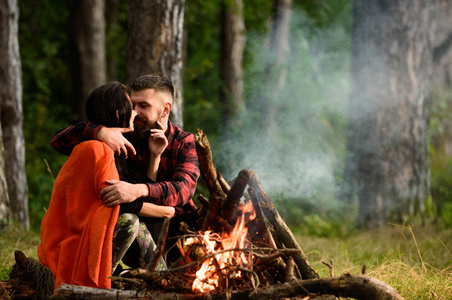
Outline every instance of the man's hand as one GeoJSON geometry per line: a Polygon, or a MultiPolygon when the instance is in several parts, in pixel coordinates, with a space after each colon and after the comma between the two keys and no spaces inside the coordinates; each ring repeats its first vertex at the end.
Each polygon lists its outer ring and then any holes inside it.
{"type": "Polygon", "coordinates": [[[106,184],[111,184],[100,191],[100,196],[103,202],[107,207],[112,207],[124,203],[128,203],[133,201],[137,199],[148,195],[148,187],[144,184],[131,184],[124,181],[114,180],[106,180],[106,184]]]}
{"type": "Polygon", "coordinates": [[[168,141],[163,130],[163,127],[159,120],[158,122],[157,120],[157,125],[161,128],[155,129],[151,129],[150,131],[149,142],[148,142],[151,155],[154,155],[154,157],[159,157],[163,152],[167,146],[168,145],[168,141]]]}
{"type": "Polygon", "coordinates": [[[123,133],[132,131],[132,128],[107,127],[102,127],[97,133],[97,139],[107,144],[116,154],[121,155],[122,153],[127,157],[129,152],[136,156],[136,151],[132,144],[123,136],[123,133]]]}

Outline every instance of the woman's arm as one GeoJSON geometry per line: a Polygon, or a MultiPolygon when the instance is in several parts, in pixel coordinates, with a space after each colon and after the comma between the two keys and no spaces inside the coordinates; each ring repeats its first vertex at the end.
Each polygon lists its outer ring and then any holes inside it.
{"type": "Polygon", "coordinates": [[[144,217],[166,218],[170,218],[174,216],[175,212],[175,208],[170,206],[165,206],[157,205],[152,203],[144,202],[142,207],[141,210],[138,215],[144,217]]]}

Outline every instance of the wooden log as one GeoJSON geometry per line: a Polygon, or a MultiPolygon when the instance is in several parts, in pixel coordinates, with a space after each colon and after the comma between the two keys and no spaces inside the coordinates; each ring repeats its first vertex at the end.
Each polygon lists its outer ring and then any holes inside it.
{"type": "Polygon", "coordinates": [[[195,136],[196,148],[198,155],[199,166],[202,178],[206,184],[210,194],[216,193],[220,198],[226,198],[226,194],[223,190],[221,186],[218,178],[218,174],[215,167],[213,163],[213,159],[211,151],[209,142],[206,136],[201,129],[197,129],[195,136]]]}
{"type": "Polygon", "coordinates": [[[210,205],[209,201],[201,194],[200,193],[197,197],[197,198],[200,202],[204,208],[208,209],[210,205]]]}
{"type": "Polygon", "coordinates": [[[250,170],[243,170],[239,172],[239,173],[228,193],[225,201],[223,204],[221,214],[225,220],[227,220],[230,224],[234,222],[233,221],[237,207],[240,203],[240,200],[250,179],[250,170]]]}
{"type": "Polygon", "coordinates": [[[264,191],[257,175],[255,172],[251,171],[252,172],[249,184],[254,190],[258,199],[258,202],[262,209],[262,210],[269,221],[274,227],[276,233],[280,241],[288,248],[300,249],[300,254],[294,257],[295,262],[300,272],[303,279],[309,279],[318,278],[319,276],[310,265],[304,253],[295,238],[293,234],[284,221],[264,191]]]}
{"type": "MultiPolygon", "coordinates": [[[[263,287],[253,290],[243,290],[229,294],[229,299],[234,300],[243,300],[247,299],[256,300],[279,299],[300,296],[312,296],[312,299],[325,299],[324,295],[330,295],[337,297],[348,297],[360,300],[405,300],[395,289],[381,281],[365,275],[342,275],[344,276],[331,278],[332,277],[303,280],[296,280],[286,284],[272,285],[263,287]]],[[[109,290],[92,288],[63,284],[56,291],[53,299],[145,299],[168,300],[178,299],[181,300],[188,300],[207,299],[207,294],[174,293],[167,293],[160,291],[133,291],[109,290]]],[[[208,296],[209,299],[226,299],[225,294],[212,292],[208,296]]],[[[329,299],[335,299],[331,297],[329,299]]]]}
{"type": "Polygon", "coordinates": [[[200,295],[192,294],[183,294],[169,293],[158,291],[143,291],[127,290],[107,289],[103,289],[80,286],[63,284],[56,289],[53,299],[58,300],[88,299],[94,300],[115,299],[132,299],[143,300],[147,299],[160,300],[191,300],[204,299],[200,295]]]}
{"type": "Polygon", "coordinates": [[[159,261],[163,254],[165,248],[165,244],[167,239],[170,223],[170,218],[165,218],[164,222],[163,223],[161,231],[159,235],[157,246],[154,254],[149,264],[148,271],[152,273],[155,269],[157,266],[159,261]]]}
{"type": "Polygon", "coordinates": [[[245,292],[237,293],[233,299],[249,299],[254,300],[277,299],[288,297],[293,297],[297,295],[314,295],[318,294],[325,295],[333,295],[337,297],[348,297],[360,300],[402,300],[404,299],[395,289],[383,282],[374,278],[364,275],[342,275],[344,276],[331,278],[332,277],[303,280],[297,280],[287,284],[269,286],[264,289],[260,289],[251,295],[245,292]]]}
{"type": "Polygon", "coordinates": [[[247,191],[251,202],[252,202],[256,214],[256,218],[252,221],[250,221],[250,227],[251,227],[249,231],[250,241],[254,244],[261,247],[267,247],[278,248],[274,240],[266,221],[265,222],[264,214],[260,205],[259,204],[258,199],[252,187],[248,187],[247,191]]]}
{"type": "Polygon", "coordinates": [[[223,201],[216,193],[214,193],[210,195],[209,200],[209,207],[207,211],[207,213],[203,221],[203,223],[201,227],[201,231],[214,230],[215,232],[218,227],[217,218],[220,214],[223,201]]]}
{"type": "Polygon", "coordinates": [[[32,258],[27,258],[23,252],[19,251],[15,251],[15,259],[16,263],[11,271],[9,275],[10,280],[0,282],[0,299],[44,299],[48,298],[53,294],[54,286],[54,279],[52,271],[32,258]]]}
{"type": "Polygon", "coordinates": [[[221,173],[222,172],[217,171],[217,177],[221,187],[222,187],[222,189],[227,195],[229,192],[229,191],[231,188],[229,184],[224,178],[221,173]]]}

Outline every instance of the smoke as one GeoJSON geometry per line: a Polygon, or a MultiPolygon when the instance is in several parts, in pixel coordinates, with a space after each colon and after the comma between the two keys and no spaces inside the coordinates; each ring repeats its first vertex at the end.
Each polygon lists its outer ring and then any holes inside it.
{"type": "Polygon", "coordinates": [[[246,63],[245,94],[247,102],[247,109],[240,117],[234,128],[229,128],[222,133],[222,141],[213,152],[217,155],[215,160],[226,179],[233,179],[241,169],[251,169],[257,173],[266,192],[277,201],[289,201],[293,204],[313,205],[323,211],[335,205],[337,182],[341,180],[343,170],[345,147],[345,135],[349,90],[350,32],[343,23],[333,22],[327,27],[320,30],[307,32],[309,20],[300,11],[294,11],[292,17],[292,28],[290,36],[290,50],[285,63],[275,68],[275,72],[286,71],[285,86],[279,90],[276,84],[266,84],[268,79],[278,75],[266,73],[269,59],[274,59],[266,46],[268,37],[247,33],[247,46],[249,50],[246,63]],[[270,100],[274,109],[273,122],[262,125],[262,99],[267,95],[278,95],[270,100]]]}

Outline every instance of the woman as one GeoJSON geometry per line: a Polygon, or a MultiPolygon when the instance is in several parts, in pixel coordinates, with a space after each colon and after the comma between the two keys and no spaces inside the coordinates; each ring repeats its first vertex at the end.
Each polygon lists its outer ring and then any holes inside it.
{"type": "MultiPolygon", "coordinates": [[[[50,205],[42,221],[41,230],[41,242],[38,248],[38,255],[41,262],[52,270],[55,276],[55,289],[62,283],[72,284],[103,288],[111,288],[112,261],[113,257],[112,252],[114,231],[118,218],[119,206],[111,208],[105,206],[99,196],[102,189],[107,186],[105,180],[120,179],[118,171],[125,175],[120,178],[127,177],[127,168],[123,157],[115,157],[113,150],[100,141],[86,141],[76,146],[58,174],[54,184],[50,205]]],[[[89,97],[87,103],[87,109],[88,117],[91,122],[111,127],[133,128],[133,120],[136,114],[133,110],[127,88],[119,82],[112,82],[94,90],[89,97]]],[[[170,217],[174,214],[174,208],[154,205],[150,203],[144,203],[139,206],[155,208],[149,216],[170,217]]]]}

